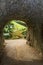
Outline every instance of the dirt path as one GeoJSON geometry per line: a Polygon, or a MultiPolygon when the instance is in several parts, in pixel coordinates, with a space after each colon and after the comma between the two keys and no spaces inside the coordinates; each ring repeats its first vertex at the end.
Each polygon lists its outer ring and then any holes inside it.
{"type": "Polygon", "coordinates": [[[2,65],[43,65],[43,62],[39,60],[42,58],[41,57],[41,53],[38,53],[38,51],[35,51],[37,50],[31,47],[26,44],[26,40],[24,39],[18,39],[16,40],[5,40],[6,44],[5,50],[6,52],[5,56],[3,58],[2,65]]]}

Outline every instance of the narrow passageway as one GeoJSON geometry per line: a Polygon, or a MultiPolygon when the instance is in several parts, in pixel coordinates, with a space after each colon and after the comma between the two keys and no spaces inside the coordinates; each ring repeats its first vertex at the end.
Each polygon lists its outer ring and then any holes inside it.
{"type": "Polygon", "coordinates": [[[43,60],[42,55],[43,57],[43,0],[0,0],[0,61],[2,61],[2,63],[0,65],[2,64],[3,65],[43,65],[43,61],[41,61],[41,57],[43,60]],[[22,25],[22,24],[27,27],[25,30],[25,28],[22,28],[20,31],[21,26],[19,25],[20,26],[17,25],[13,25],[14,23],[15,21],[15,24],[18,24],[17,23],[22,25]],[[12,40],[5,40],[5,47],[4,44],[4,39],[14,39],[12,40]],[[26,40],[24,40],[24,38],[27,39],[27,43],[26,45],[26,40]],[[26,23],[21,22],[23,21],[26,23]],[[38,50],[41,52],[36,51],[38,50]],[[30,44],[28,44],[29,41],[30,44]],[[17,28],[20,27],[19,29],[17,28]],[[13,22],[11,22],[12,20],[13,22]],[[10,22],[10,26],[9,24],[10,22]],[[6,28],[4,28],[5,26],[6,28]],[[7,24],[7,27],[6,26],[7,24]],[[27,29],[28,28],[28,31],[27,29]],[[14,40],[15,39],[17,40],[14,40]]]}
{"type": "Polygon", "coordinates": [[[39,60],[41,59],[41,54],[42,53],[40,53],[35,49],[31,47],[26,44],[26,40],[24,39],[17,39],[15,40],[5,40],[5,46],[6,44],[5,51],[6,53],[5,54],[2,61],[2,65],[43,65],[43,62],[39,60]]]}

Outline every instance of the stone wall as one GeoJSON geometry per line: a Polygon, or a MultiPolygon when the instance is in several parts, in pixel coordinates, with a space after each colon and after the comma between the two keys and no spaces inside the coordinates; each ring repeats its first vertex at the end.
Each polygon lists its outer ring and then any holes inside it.
{"type": "MultiPolygon", "coordinates": [[[[30,35],[31,44],[30,45],[32,45],[33,47],[37,47],[37,46],[40,47],[41,50],[43,50],[43,25],[42,24],[43,24],[43,0],[0,0],[0,49],[1,51],[0,52],[2,52],[2,50],[1,49],[3,49],[3,43],[5,42],[3,41],[3,36],[2,37],[3,29],[5,25],[11,20],[15,19],[15,20],[22,20],[25,21],[28,27],[27,41],[29,39],[29,35],[30,35]],[[42,26],[42,27],[41,26],[42,26]]],[[[29,42],[29,41],[28,41],[29,42]]],[[[0,57],[1,57],[1,56],[0,57]]]]}

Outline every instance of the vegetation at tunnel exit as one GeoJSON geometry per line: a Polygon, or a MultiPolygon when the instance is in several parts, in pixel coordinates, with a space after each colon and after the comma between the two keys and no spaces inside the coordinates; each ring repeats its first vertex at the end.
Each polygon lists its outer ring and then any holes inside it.
{"type": "Polygon", "coordinates": [[[14,20],[10,21],[4,28],[3,33],[5,39],[15,39],[22,38],[26,38],[27,30],[26,24],[22,21],[18,21],[20,20],[16,21],[18,20],[14,20]]]}

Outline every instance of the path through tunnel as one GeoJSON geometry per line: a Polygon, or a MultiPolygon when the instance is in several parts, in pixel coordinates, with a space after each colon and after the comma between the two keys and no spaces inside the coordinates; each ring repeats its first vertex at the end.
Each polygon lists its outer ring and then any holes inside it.
{"type": "MultiPolygon", "coordinates": [[[[24,36],[23,35],[21,35],[21,32],[17,31],[15,32],[14,27],[15,27],[15,25],[13,26],[14,23],[14,20],[13,19],[11,23],[9,22],[7,24],[5,24],[4,28],[2,29],[3,30],[3,33],[2,33],[3,35],[2,35],[3,37],[2,37],[3,42],[1,42],[3,46],[2,46],[3,54],[4,55],[3,58],[1,57],[2,58],[2,65],[4,65],[5,64],[6,65],[7,64],[7,65],[16,64],[17,63],[17,64],[23,64],[23,63],[29,64],[29,63],[32,64],[32,60],[34,65],[34,60],[37,64],[38,62],[43,63],[39,61],[39,58],[41,60],[42,59],[42,53],[41,52],[37,51],[37,49],[34,47],[34,33],[33,33],[33,26],[31,24],[29,26],[27,25],[28,24],[22,21],[20,22],[19,20],[15,20],[15,23],[19,24],[18,23],[26,27],[26,31],[24,32],[25,34],[24,36]],[[19,32],[19,34],[18,37],[16,38],[15,34],[17,34],[17,32],[19,32]],[[11,36],[10,37],[8,33],[10,33],[11,36]],[[11,24],[9,25],[9,24],[11,24]],[[10,28],[12,28],[10,29],[10,28]],[[11,31],[9,32],[9,31],[11,31]],[[12,34],[14,34],[12,35],[12,34]],[[6,35],[8,35],[6,36],[6,35]],[[18,38],[18,37],[20,37],[18,38]],[[29,62],[29,61],[31,61],[29,62]],[[22,62],[24,62],[22,63],[22,62]],[[13,28],[12,27],[13,27],[13,28]],[[8,29],[8,30],[7,30],[8,29]],[[8,31],[8,32],[7,31],[8,31]],[[26,33],[25,32],[26,32],[26,33]],[[21,36],[20,36],[21,35],[21,36]],[[26,35],[26,36],[25,35],[26,35]],[[38,61],[38,62],[37,62],[38,61]]],[[[18,31],[18,27],[16,26],[18,31]]],[[[24,29],[22,29],[24,31],[24,29]]]]}
{"type": "MultiPolygon", "coordinates": [[[[5,1],[5,0],[2,0],[0,1],[0,63],[3,57],[6,58],[6,61],[5,64],[4,63],[2,65],[8,65],[9,64],[9,65],[12,65],[12,63],[13,63],[13,65],[14,65],[14,64],[16,65],[18,65],[18,64],[15,64],[16,61],[15,61],[16,57],[19,55],[20,55],[21,58],[19,58],[20,62],[21,65],[25,65],[25,64],[28,65],[30,63],[30,65],[36,65],[37,64],[37,65],[43,65],[43,64],[41,64],[43,62],[39,63],[40,61],[39,60],[38,61],[36,61],[40,57],[41,59],[43,59],[43,0],[7,0],[5,1]],[[10,53],[7,53],[7,52],[10,52],[10,49],[11,49],[11,53],[13,53],[13,51],[15,49],[15,47],[13,48],[13,50],[12,50],[12,48],[14,45],[12,46],[12,44],[8,46],[8,45],[6,46],[4,43],[5,43],[5,41],[3,36],[3,29],[7,23],[12,20],[21,20],[21,21],[24,21],[26,24],[28,28],[28,31],[27,31],[27,36],[26,36],[27,42],[25,40],[26,44],[25,43],[23,47],[21,47],[18,49],[18,47],[16,47],[16,52],[14,52],[14,54],[11,55],[11,56],[8,57],[7,54],[10,55],[10,53]],[[21,58],[23,58],[23,62],[21,62],[21,58]],[[18,53],[19,52],[19,54],[16,55],[15,53],[17,52],[18,53]],[[31,62],[31,63],[29,62],[31,59],[33,62],[31,62]],[[38,56],[36,50],[38,51],[38,56]],[[13,58],[13,56],[15,57],[15,59],[13,58]],[[22,56],[22,53],[23,53],[23,56],[22,56]],[[6,55],[4,56],[4,54],[6,55]],[[8,61],[8,59],[10,60],[8,61]],[[8,62],[8,64],[6,62],[8,62]],[[9,64],[10,62],[11,64],[9,64]],[[23,64],[21,64],[21,63],[23,63],[23,64]],[[7,51],[6,51],[7,48],[7,51]],[[9,51],[8,50],[9,49],[9,51]],[[18,52],[17,51],[18,50],[18,52]],[[14,55],[15,54],[15,56],[14,55]],[[34,63],[34,62],[36,62],[34,63]],[[21,48],[21,49],[20,49],[21,48]],[[33,51],[34,50],[34,51],[33,51]],[[22,51],[22,52],[21,52],[22,51]],[[6,52],[6,53],[5,53],[6,52]],[[20,52],[21,52],[21,53],[20,52]],[[32,55],[31,55],[32,54],[32,55]],[[13,61],[12,60],[13,60],[13,61]],[[27,61],[26,60],[27,60],[27,61]],[[12,61],[12,62],[11,61],[12,61]],[[26,61],[26,62],[25,61],[26,61]],[[13,62],[14,62],[14,63],[13,62]],[[25,63],[24,63],[25,62],[25,63]],[[38,62],[38,63],[37,63],[38,62]],[[33,64],[32,64],[33,63],[33,64]],[[35,63],[36,63],[36,64],[35,63]]],[[[22,40],[22,42],[25,42],[22,40]]],[[[19,41],[18,42],[19,43],[19,41]]],[[[11,42],[11,41],[10,41],[11,42]]],[[[15,41],[16,42],[16,41],[15,41]]],[[[21,41],[20,41],[21,42],[21,41]]],[[[17,45],[18,46],[18,45],[17,45]]],[[[22,45],[21,45],[22,46],[22,45]]],[[[4,60],[4,59],[3,59],[4,60]]]]}

